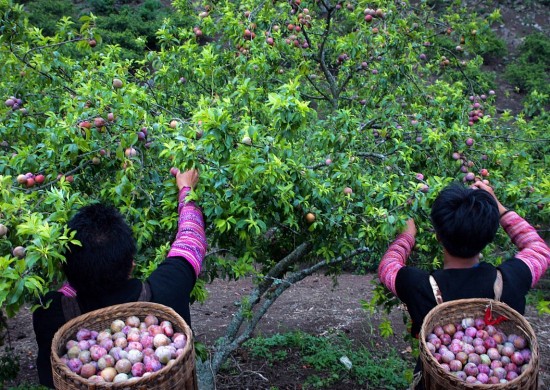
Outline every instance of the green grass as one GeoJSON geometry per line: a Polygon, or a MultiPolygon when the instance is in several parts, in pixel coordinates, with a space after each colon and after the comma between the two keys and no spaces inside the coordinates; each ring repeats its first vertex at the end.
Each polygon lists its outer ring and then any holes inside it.
{"type": "Polygon", "coordinates": [[[275,365],[280,362],[288,361],[290,355],[297,357],[301,364],[314,372],[305,379],[303,388],[332,388],[342,381],[363,385],[367,383],[374,388],[395,389],[407,387],[411,373],[408,362],[402,359],[394,349],[378,351],[373,346],[369,347],[350,339],[345,334],[337,333],[325,337],[312,335],[299,331],[282,334],[278,334],[268,337],[257,337],[246,342],[243,347],[248,351],[252,357],[264,359],[269,365],[275,365]],[[341,360],[346,358],[352,363],[351,368],[347,368],[341,360]]]}

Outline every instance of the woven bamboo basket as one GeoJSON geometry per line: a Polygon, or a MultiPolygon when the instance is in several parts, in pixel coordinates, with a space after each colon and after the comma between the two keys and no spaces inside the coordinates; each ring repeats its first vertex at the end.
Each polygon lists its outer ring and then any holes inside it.
{"type": "Polygon", "coordinates": [[[420,332],[420,357],[423,364],[423,376],[426,390],[482,389],[487,390],[538,390],[538,375],[540,362],[538,344],[534,330],[521,314],[504,303],[490,299],[482,298],[475,298],[445,302],[434,307],[426,316],[420,332]],[[428,350],[426,343],[426,338],[435,326],[450,323],[456,323],[467,317],[484,317],[485,311],[489,305],[492,311],[492,317],[504,316],[509,319],[496,326],[507,334],[515,334],[525,337],[532,352],[532,357],[526,370],[515,379],[506,383],[477,385],[464,382],[444,370],[428,350]]]}
{"type": "Polygon", "coordinates": [[[98,390],[102,389],[137,390],[155,389],[160,390],[174,389],[183,390],[198,390],[195,366],[195,354],[191,329],[181,317],[173,309],[160,304],[148,302],[133,302],[108,307],[84,314],[69,321],[56,332],[52,341],[52,347],[51,360],[54,384],[56,389],[64,390],[83,389],[98,390]],[[157,316],[160,321],[167,320],[172,323],[174,332],[180,332],[186,335],[187,343],[182,354],[160,370],[142,378],[132,378],[127,381],[114,383],[91,383],[86,379],[74,373],[59,359],[66,351],[65,345],[69,340],[74,339],[78,329],[85,328],[100,331],[110,327],[111,322],[116,319],[125,319],[130,316],[137,316],[142,320],[149,314],[157,316]]]}

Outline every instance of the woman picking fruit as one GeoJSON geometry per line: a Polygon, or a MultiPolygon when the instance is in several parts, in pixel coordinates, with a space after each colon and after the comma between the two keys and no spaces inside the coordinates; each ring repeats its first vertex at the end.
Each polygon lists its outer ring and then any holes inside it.
{"type": "MultiPolygon", "coordinates": [[[[538,281],[545,272],[550,261],[550,249],[532,226],[516,213],[505,208],[497,199],[492,188],[478,180],[469,189],[455,183],[442,190],[432,206],[431,218],[437,237],[443,248],[443,269],[429,272],[414,267],[406,266],[406,261],[415,245],[416,227],[413,219],[409,219],[404,230],[389,247],[382,259],[378,269],[379,280],[388,288],[406,305],[412,321],[411,333],[414,337],[418,337],[424,318],[432,308],[436,306],[436,291],[443,301],[473,298],[494,298],[497,269],[502,277],[501,300],[520,313],[524,314],[527,293],[538,281]],[[496,267],[486,262],[480,262],[480,253],[495,237],[499,223],[519,250],[514,256],[496,267]],[[430,274],[435,280],[434,287],[430,282],[430,274]]],[[[422,370],[419,359],[415,369],[415,375],[422,370]]],[[[415,389],[424,389],[421,381],[415,389]]]]}
{"type": "Polygon", "coordinates": [[[81,314],[112,305],[138,301],[149,301],[172,307],[190,326],[190,295],[200,271],[207,246],[202,211],[193,201],[186,202],[186,197],[199,181],[199,174],[196,169],[183,172],[176,171],[176,180],[179,191],[179,203],[178,208],[179,218],[177,235],[166,258],[144,283],[131,277],[134,266],[134,257],[136,253],[136,245],[131,229],[118,211],[113,207],[98,203],[83,207],[68,223],[69,228],[76,231],[76,238],[82,245],[70,245],[63,268],[68,281],[60,290],[47,293],[42,299],[42,303],[50,305],[39,307],[33,314],[33,324],[38,346],[37,366],[40,384],[54,388],[50,359],[51,345],[55,332],[69,320],[81,314]]]}

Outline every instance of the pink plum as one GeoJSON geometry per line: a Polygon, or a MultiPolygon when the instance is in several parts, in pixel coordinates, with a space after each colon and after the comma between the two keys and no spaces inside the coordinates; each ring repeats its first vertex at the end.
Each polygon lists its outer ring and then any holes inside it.
{"type": "Polygon", "coordinates": [[[131,372],[132,364],[129,359],[121,359],[115,363],[115,368],[118,373],[127,373],[131,372]]]}
{"type": "Polygon", "coordinates": [[[144,363],[140,362],[137,362],[132,365],[132,367],[131,372],[134,377],[142,377],[145,372],[146,372],[144,363]]]}

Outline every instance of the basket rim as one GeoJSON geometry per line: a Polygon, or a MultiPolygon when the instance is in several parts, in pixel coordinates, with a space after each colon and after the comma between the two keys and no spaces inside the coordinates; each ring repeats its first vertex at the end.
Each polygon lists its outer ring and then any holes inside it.
{"type": "MultiPolygon", "coordinates": [[[[423,365],[429,364],[431,368],[436,371],[436,374],[444,378],[450,377],[454,378],[450,373],[446,372],[432,354],[428,351],[426,343],[427,331],[427,323],[426,319],[430,319],[435,316],[437,312],[444,311],[450,307],[460,305],[489,305],[500,306],[511,312],[515,316],[522,320],[521,323],[522,329],[529,338],[531,351],[538,356],[538,342],[534,331],[530,323],[517,311],[504,302],[495,300],[490,298],[469,298],[447,301],[433,307],[424,318],[419,335],[419,348],[420,350],[419,357],[422,361],[423,365]]],[[[525,378],[524,374],[531,371],[538,372],[540,361],[537,359],[536,363],[533,358],[528,364],[529,368],[521,375],[510,381],[505,385],[513,386],[520,383],[525,378]]],[[[465,388],[478,389],[482,389],[487,387],[487,385],[472,384],[459,381],[465,388]]]]}
{"type": "Polygon", "coordinates": [[[139,302],[131,302],[114,305],[88,312],[70,320],[57,330],[53,337],[51,345],[50,358],[52,361],[52,371],[56,368],[61,370],[64,375],[74,381],[84,385],[93,386],[97,388],[124,388],[130,386],[141,385],[145,385],[152,382],[157,378],[165,374],[174,366],[182,363],[185,359],[189,359],[189,355],[194,353],[194,342],[192,330],[182,317],[173,309],[165,305],[153,302],[137,301],[139,302]],[[161,369],[145,377],[141,377],[137,380],[125,381],[115,383],[111,382],[103,382],[91,384],[87,379],[71,371],[66,365],[61,362],[57,349],[60,340],[67,332],[72,332],[77,324],[81,324],[91,318],[98,317],[106,313],[133,309],[134,307],[139,308],[144,311],[150,309],[166,313],[166,319],[170,318],[171,323],[181,329],[180,333],[184,333],[187,338],[187,342],[182,353],[171,363],[168,364],[161,369]]]}

